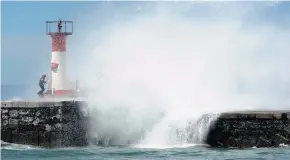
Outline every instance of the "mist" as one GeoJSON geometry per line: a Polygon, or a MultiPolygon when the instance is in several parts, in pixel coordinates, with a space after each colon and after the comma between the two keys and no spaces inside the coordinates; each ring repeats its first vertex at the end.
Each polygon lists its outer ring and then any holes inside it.
{"type": "MultiPolygon", "coordinates": [[[[132,140],[140,140],[139,145],[171,145],[172,134],[175,135],[175,129],[185,130],[188,126],[188,122],[195,123],[206,113],[217,113],[238,110],[255,110],[282,109],[289,108],[290,75],[288,71],[290,54],[290,50],[287,43],[290,36],[290,30],[282,27],[278,24],[267,21],[264,15],[269,8],[276,7],[277,3],[195,2],[141,2],[132,4],[128,2],[112,2],[103,4],[105,9],[91,12],[82,22],[88,21],[89,26],[79,26],[78,33],[71,43],[70,50],[74,53],[69,64],[78,64],[69,68],[74,71],[73,75],[80,80],[80,84],[89,94],[88,101],[93,118],[91,130],[95,136],[104,135],[117,139],[118,143],[125,143],[132,140]],[[145,131],[141,139],[139,133],[145,131]]],[[[205,135],[207,131],[202,131],[199,136],[205,135]]],[[[192,132],[196,132],[199,128],[195,128],[192,132]]]]}

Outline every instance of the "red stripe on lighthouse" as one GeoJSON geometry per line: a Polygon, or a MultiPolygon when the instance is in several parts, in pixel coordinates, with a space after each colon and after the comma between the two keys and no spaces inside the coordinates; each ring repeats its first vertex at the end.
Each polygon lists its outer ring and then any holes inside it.
{"type": "Polygon", "coordinates": [[[68,96],[73,95],[73,91],[71,90],[55,90],[54,93],[52,93],[52,90],[47,90],[46,94],[53,94],[56,96],[65,96],[70,95],[68,96]]]}
{"type": "Polygon", "coordinates": [[[64,34],[53,34],[52,36],[51,34],[52,42],[52,52],[66,52],[66,35],[64,34]]]}
{"type": "Polygon", "coordinates": [[[65,95],[70,95],[74,92],[71,90],[55,90],[55,93],[54,94],[58,96],[65,95]]]}

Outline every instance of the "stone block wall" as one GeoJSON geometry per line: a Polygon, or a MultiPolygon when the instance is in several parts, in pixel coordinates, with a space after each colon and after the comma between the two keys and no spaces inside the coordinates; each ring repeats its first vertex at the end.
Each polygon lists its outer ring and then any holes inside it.
{"type": "Polygon", "coordinates": [[[64,101],[48,102],[44,102],[30,101],[32,102],[18,101],[7,102],[3,101],[5,102],[1,102],[1,140],[5,142],[31,145],[40,146],[48,148],[62,147],[79,146],[84,146],[88,144],[87,137],[88,112],[88,108],[86,103],[81,101],[64,101]]]}
{"type": "Polygon", "coordinates": [[[230,147],[237,148],[260,147],[277,147],[290,144],[290,111],[275,111],[271,112],[267,111],[265,112],[251,112],[229,113],[225,113],[220,116],[218,120],[214,123],[209,132],[206,141],[210,146],[215,147],[223,147],[227,148],[230,147]]]}

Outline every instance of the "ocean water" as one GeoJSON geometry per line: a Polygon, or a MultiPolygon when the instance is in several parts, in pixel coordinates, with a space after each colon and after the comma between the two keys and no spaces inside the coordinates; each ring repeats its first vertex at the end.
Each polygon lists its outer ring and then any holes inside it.
{"type": "Polygon", "coordinates": [[[20,97],[22,96],[25,89],[26,88],[16,85],[18,86],[14,85],[1,85],[1,100],[8,100],[13,98],[14,97],[20,97]]]}
{"type": "Polygon", "coordinates": [[[1,85],[1,100],[13,100],[30,99],[34,99],[38,97],[37,94],[37,93],[40,89],[39,88],[36,83],[36,85],[32,86],[26,85],[1,85]]]}
{"type": "Polygon", "coordinates": [[[197,146],[174,148],[158,149],[127,147],[96,147],[74,148],[52,149],[40,149],[32,147],[19,146],[13,145],[15,146],[7,146],[1,148],[1,158],[4,160],[10,160],[14,159],[21,160],[56,160],[54,159],[63,160],[88,160],[115,159],[119,160],[124,159],[130,159],[134,160],[145,159],[175,159],[173,160],[182,159],[211,160],[235,160],[239,159],[260,160],[286,160],[290,159],[290,149],[286,147],[284,148],[261,148],[239,149],[214,149],[203,146],[197,146]]]}

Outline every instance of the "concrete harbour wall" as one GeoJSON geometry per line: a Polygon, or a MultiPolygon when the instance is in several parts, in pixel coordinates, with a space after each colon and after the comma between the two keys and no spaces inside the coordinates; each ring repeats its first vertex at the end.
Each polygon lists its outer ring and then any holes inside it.
{"type": "MultiPolygon", "coordinates": [[[[29,101],[1,101],[1,140],[5,142],[40,146],[46,148],[72,147],[89,145],[89,141],[96,145],[108,146],[116,144],[131,144],[118,133],[112,133],[108,134],[98,133],[99,137],[90,137],[89,133],[92,120],[89,115],[90,112],[86,102],[82,101],[53,101],[49,102],[29,101]]],[[[261,147],[278,147],[282,145],[290,145],[290,110],[288,111],[256,111],[240,112],[222,113],[214,124],[212,124],[206,139],[206,143],[213,147],[220,147],[227,148],[231,147],[236,148],[261,147]]],[[[138,140],[142,133],[137,133],[134,138],[130,137],[133,141],[138,140]]],[[[101,116],[97,114],[92,117],[98,117],[101,116]]],[[[93,129],[98,131],[99,127],[93,129]]],[[[96,123],[98,119],[92,121],[96,123]]],[[[205,119],[205,123],[210,122],[205,119]]]]}
{"type": "Polygon", "coordinates": [[[88,107],[86,103],[81,101],[55,101],[51,102],[27,101],[1,101],[1,140],[5,142],[30,145],[41,146],[47,148],[63,147],[78,146],[84,146],[88,144],[88,135],[87,131],[88,119],[88,107]]]}
{"type": "Polygon", "coordinates": [[[213,147],[222,147],[226,148],[230,147],[237,148],[260,147],[277,147],[285,145],[290,145],[290,111],[251,111],[247,112],[223,113],[218,119],[212,126],[208,134],[206,142],[213,147]]]}

